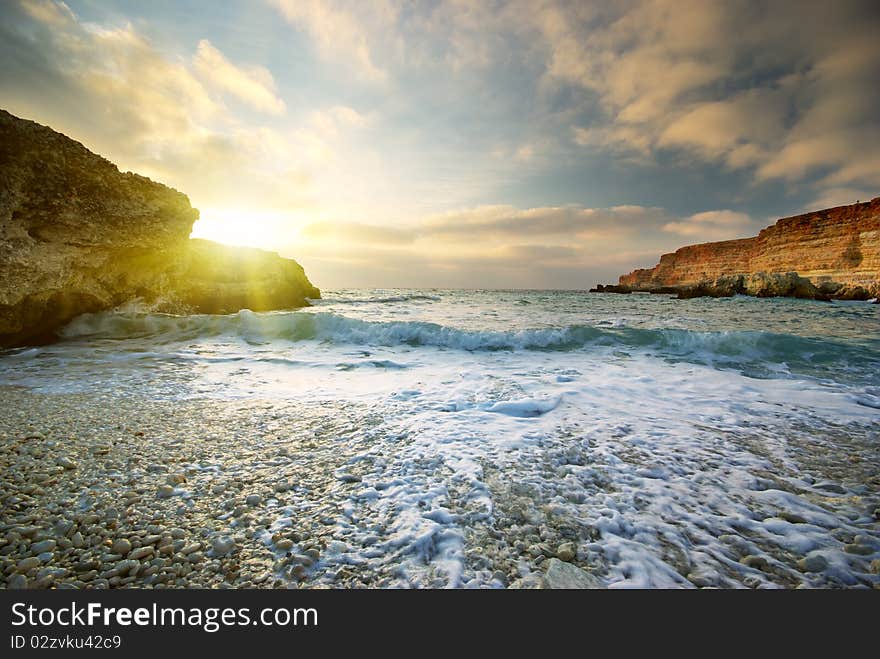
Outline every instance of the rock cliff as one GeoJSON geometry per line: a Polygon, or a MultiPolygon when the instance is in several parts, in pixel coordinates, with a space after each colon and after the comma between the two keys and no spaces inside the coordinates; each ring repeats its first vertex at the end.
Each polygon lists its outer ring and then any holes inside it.
{"type": "Polygon", "coordinates": [[[822,210],[782,219],[751,238],[692,245],[662,256],[658,265],[650,269],[639,269],[619,278],[619,288],[637,291],[667,292],[672,289],[686,292],[684,296],[742,293],[761,296],[786,295],[801,297],[866,299],[880,294],[880,197],[867,202],[822,210]]]}
{"type": "Polygon", "coordinates": [[[183,194],[135,173],[120,173],[116,166],[65,136],[39,124],[18,118],[0,109],[0,348],[52,340],[57,329],[78,314],[109,309],[137,297],[161,310],[212,313],[233,312],[243,308],[263,310],[302,306],[320,295],[296,262],[262,250],[232,248],[205,241],[188,239],[198,213],[183,194]]]}

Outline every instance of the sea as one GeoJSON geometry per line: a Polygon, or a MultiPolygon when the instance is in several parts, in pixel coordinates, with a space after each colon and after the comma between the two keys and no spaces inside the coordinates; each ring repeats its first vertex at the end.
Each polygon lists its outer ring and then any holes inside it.
{"type": "MultiPolygon", "coordinates": [[[[7,351],[0,356],[0,383],[49,394],[96,393],[166,402],[259,400],[265,406],[298,404],[302,414],[331,405],[364,418],[342,428],[334,441],[360,447],[347,461],[357,478],[345,479],[337,528],[342,563],[392,565],[415,586],[504,587],[517,584],[479,560],[480,549],[500,538],[515,572],[527,578],[567,540],[575,547],[574,564],[597,575],[611,588],[848,586],[876,588],[880,540],[880,306],[864,303],[739,297],[678,300],[666,295],[591,294],[583,291],[348,289],[327,291],[310,307],[292,311],[178,316],[155,313],[135,304],[110,312],[80,316],[64,328],[57,344],[7,351]],[[380,513],[385,521],[378,538],[362,521],[380,513]]],[[[290,523],[291,511],[278,504],[277,524],[290,523]]]]}

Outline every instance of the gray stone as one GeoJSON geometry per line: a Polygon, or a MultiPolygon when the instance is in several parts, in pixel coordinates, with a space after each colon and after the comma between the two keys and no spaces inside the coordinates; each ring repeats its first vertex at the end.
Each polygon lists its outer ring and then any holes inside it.
{"type": "Polygon", "coordinates": [[[131,573],[134,574],[140,567],[140,563],[134,559],[126,559],[116,564],[114,570],[119,575],[123,575],[127,573],[131,573]]]}
{"type": "Polygon", "coordinates": [[[601,579],[590,573],[569,563],[564,562],[556,558],[552,558],[547,561],[548,567],[543,579],[543,587],[549,589],[602,589],[607,587],[601,579]]]}
{"type": "Polygon", "coordinates": [[[814,487],[817,489],[827,492],[837,494],[845,494],[847,490],[837,483],[825,481],[817,484],[814,487]]]}
{"type": "Polygon", "coordinates": [[[260,505],[262,501],[261,495],[253,494],[246,497],[246,505],[253,507],[260,505]]]}
{"type": "Polygon", "coordinates": [[[807,523],[807,520],[801,516],[793,513],[785,512],[779,514],[780,518],[792,524],[803,524],[807,523]]]}
{"type": "Polygon", "coordinates": [[[804,572],[821,572],[828,566],[827,561],[822,555],[810,555],[799,560],[797,563],[799,569],[804,572]]]}
{"type": "Polygon", "coordinates": [[[7,584],[7,588],[11,590],[14,589],[28,589],[28,581],[25,575],[18,573],[13,575],[8,579],[7,584]]]}
{"type": "Polygon", "coordinates": [[[235,541],[231,538],[227,536],[223,536],[221,537],[215,537],[212,541],[212,550],[215,556],[224,556],[226,555],[235,549],[235,541]]]}
{"type": "Polygon", "coordinates": [[[114,553],[119,554],[124,556],[128,554],[132,549],[132,545],[129,540],[124,538],[120,538],[113,543],[111,548],[114,553]]]}
{"type": "Polygon", "coordinates": [[[64,519],[60,519],[53,527],[55,533],[60,536],[66,536],[72,529],[74,525],[72,521],[64,519]]]}
{"type": "Polygon", "coordinates": [[[41,560],[37,557],[32,556],[20,560],[17,564],[15,569],[19,572],[26,572],[41,565],[41,560]]]}
{"type": "Polygon", "coordinates": [[[540,589],[544,587],[544,578],[540,575],[535,573],[531,573],[521,578],[516,580],[510,584],[509,589],[540,589]]]}
{"type": "Polygon", "coordinates": [[[174,488],[171,486],[166,484],[160,486],[157,491],[157,498],[167,498],[171,497],[174,493],[174,488]]]}
{"type": "Polygon", "coordinates": [[[844,547],[844,551],[850,554],[866,556],[873,554],[876,551],[871,547],[866,545],[858,544],[846,544],[844,547]]]}
{"type": "Polygon", "coordinates": [[[687,574],[686,578],[695,586],[699,588],[706,588],[715,586],[715,581],[710,573],[697,571],[687,574]]]}
{"type": "Polygon", "coordinates": [[[557,550],[556,555],[558,559],[565,562],[569,562],[575,558],[577,551],[575,544],[571,542],[567,542],[560,545],[557,550]]]}
{"type": "Polygon", "coordinates": [[[33,543],[30,547],[30,551],[35,554],[41,554],[45,552],[50,552],[54,551],[57,545],[56,541],[51,539],[47,539],[39,542],[33,543]]]}
{"type": "Polygon", "coordinates": [[[132,550],[128,557],[133,560],[141,560],[153,554],[154,550],[152,546],[145,546],[132,550]]]}
{"type": "Polygon", "coordinates": [[[740,563],[750,568],[765,571],[769,569],[769,564],[765,557],[756,555],[748,555],[740,559],[740,563]]]}

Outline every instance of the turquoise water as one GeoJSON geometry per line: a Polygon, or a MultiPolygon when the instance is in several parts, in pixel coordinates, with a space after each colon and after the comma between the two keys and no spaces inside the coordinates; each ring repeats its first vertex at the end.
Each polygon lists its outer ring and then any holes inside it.
{"type": "MultiPolygon", "coordinates": [[[[167,316],[136,309],[81,317],[65,330],[61,344],[35,351],[19,350],[11,354],[38,355],[43,366],[47,359],[115,361],[121,352],[172,358],[289,358],[293,342],[298,357],[308,362],[309,354],[332,354],[351,346],[374,346],[385,351],[418,347],[457,351],[546,351],[596,353],[612,360],[627,352],[643,357],[710,365],[715,368],[736,370],[749,377],[770,378],[807,377],[856,388],[870,396],[878,384],[880,361],[880,306],[857,302],[824,303],[805,300],[737,298],[678,300],[668,296],[592,294],[576,291],[488,291],[384,289],[328,291],[312,308],[289,312],[254,314],[246,312],[229,316],[167,316]]],[[[5,376],[13,381],[25,374],[7,371],[5,376]]]]}

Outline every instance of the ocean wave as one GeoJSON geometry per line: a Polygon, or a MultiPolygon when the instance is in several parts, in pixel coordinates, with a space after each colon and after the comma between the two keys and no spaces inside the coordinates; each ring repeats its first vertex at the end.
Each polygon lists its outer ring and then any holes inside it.
{"type": "Polygon", "coordinates": [[[434,302],[441,301],[442,297],[433,295],[415,294],[405,294],[381,297],[355,298],[347,298],[343,297],[335,298],[331,297],[327,298],[316,299],[311,301],[314,306],[327,306],[339,304],[349,304],[353,305],[368,304],[385,304],[415,301],[423,301],[434,302]]]}
{"type": "Polygon", "coordinates": [[[819,370],[852,367],[858,370],[880,367],[880,351],[871,347],[848,345],[827,340],[758,331],[699,331],[683,329],[577,325],[554,328],[496,331],[465,330],[429,322],[360,320],[329,312],[279,312],[258,314],[244,310],[236,314],[224,316],[201,315],[183,316],[150,313],[116,312],[83,315],[64,328],[63,337],[68,340],[93,339],[116,341],[139,338],[161,343],[169,343],[221,336],[242,340],[252,345],[266,345],[278,341],[296,342],[307,341],[380,347],[421,346],[464,351],[568,351],[603,348],[627,351],[647,351],[667,358],[725,365],[762,367],[753,374],[772,376],[780,367],[819,370]]]}

